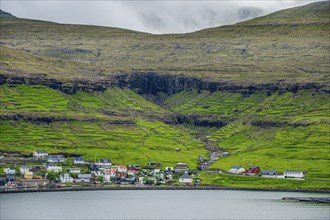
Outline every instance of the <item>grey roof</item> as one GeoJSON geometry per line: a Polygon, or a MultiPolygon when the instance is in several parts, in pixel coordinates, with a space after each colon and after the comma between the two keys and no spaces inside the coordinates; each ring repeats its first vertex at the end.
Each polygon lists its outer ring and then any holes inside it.
{"type": "Polygon", "coordinates": [[[26,169],[30,169],[32,167],[28,166],[21,166],[21,168],[26,169]]]}
{"type": "Polygon", "coordinates": [[[106,158],[102,158],[101,160],[100,158],[100,163],[110,163],[113,161],[110,159],[106,158]]]}
{"type": "Polygon", "coordinates": [[[80,170],[80,168],[68,168],[65,170],[80,170]]]}
{"type": "Polygon", "coordinates": [[[74,160],[77,161],[84,161],[84,158],[80,157],[74,157],[74,160]]]}
{"type": "Polygon", "coordinates": [[[187,174],[189,173],[185,173],[179,178],[184,179],[191,179],[192,178],[191,175],[187,174]]]}
{"type": "Polygon", "coordinates": [[[11,180],[13,180],[17,177],[13,175],[8,175],[7,174],[6,179],[11,180]]]}
{"type": "Polygon", "coordinates": [[[240,166],[231,166],[231,169],[239,169],[243,167],[240,166]]]}
{"type": "Polygon", "coordinates": [[[287,173],[300,173],[304,171],[299,170],[288,170],[284,172],[287,173]]]}
{"type": "Polygon", "coordinates": [[[43,150],[35,150],[36,153],[41,154],[47,154],[47,151],[43,150]]]}
{"type": "Polygon", "coordinates": [[[274,170],[264,170],[263,169],[262,174],[275,174],[278,172],[274,170]]]}
{"type": "Polygon", "coordinates": [[[61,159],[63,158],[64,160],[64,156],[62,155],[49,155],[48,158],[61,159]]]}
{"type": "Polygon", "coordinates": [[[78,174],[78,178],[92,178],[92,174],[78,174]]]}

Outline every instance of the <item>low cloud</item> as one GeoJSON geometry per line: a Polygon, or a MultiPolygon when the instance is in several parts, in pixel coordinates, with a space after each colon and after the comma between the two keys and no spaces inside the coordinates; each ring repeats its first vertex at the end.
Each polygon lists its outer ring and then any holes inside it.
{"type": "Polygon", "coordinates": [[[62,23],[85,24],[125,28],[140,31],[158,34],[169,33],[183,33],[190,32],[206,28],[230,24],[267,14],[278,10],[301,5],[317,1],[315,0],[276,0],[232,1],[227,0],[217,1],[187,1],[183,0],[179,1],[89,1],[57,1],[53,0],[43,1],[29,1],[1,0],[1,9],[19,17],[52,21],[62,23]]]}

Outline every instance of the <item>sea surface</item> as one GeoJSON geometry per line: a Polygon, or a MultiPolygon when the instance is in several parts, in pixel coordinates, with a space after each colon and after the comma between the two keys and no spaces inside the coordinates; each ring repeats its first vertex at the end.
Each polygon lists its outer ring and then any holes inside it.
{"type": "Polygon", "coordinates": [[[245,191],[225,190],[203,190],[199,191],[193,190],[182,191],[176,190],[172,191],[168,190],[135,191],[129,190],[115,190],[111,191],[53,192],[0,194],[0,220],[18,219],[33,220],[61,219],[65,220],[72,219],[86,220],[109,219],[150,219],[154,220],[161,219],[243,219],[241,220],[256,219],[265,220],[269,219],[304,220],[319,219],[330,220],[330,205],[326,204],[316,204],[287,201],[282,200],[282,197],[329,197],[329,194],[278,192],[245,191]]]}

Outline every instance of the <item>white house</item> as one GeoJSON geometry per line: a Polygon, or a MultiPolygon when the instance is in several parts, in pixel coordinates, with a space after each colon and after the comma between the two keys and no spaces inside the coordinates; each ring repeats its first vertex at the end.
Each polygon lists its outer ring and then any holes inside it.
{"type": "Polygon", "coordinates": [[[85,162],[84,158],[80,157],[74,157],[74,164],[77,165],[83,165],[85,162]]]}
{"type": "Polygon", "coordinates": [[[228,172],[234,174],[240,174],[246,171],[245,170],[243,167],[239,166],[232,166],[228,172]]]}
{"type": "Polygon", "coordinates": [[[90,182],[91,178],[92,178],[92,174],[78,174],[78,180],[77,178],[76,182],[90,182]]]}
{"type": "Polygon", "coordinates": [[[60,166],[55,165],[57,164],[48,164],[47,167],[47,171],[62,172],[62,167],[60,166]]]}
{"type": "Polygon", "coordinates": [[[20,173],[24,174],[28,172],[30,172],[28,171],[32,168],[29,166],[21,166],[20,169],[20,173]]]}
{"type": "Polygon", "coordinates": [[[284,172],[284,177],[287,178],[304,178],[304,173],[303,171],[295,170],[288,170],[284,172]]]}
{"type": "Polygon", "coordinates": [[[98,162],[97,165],[102,166],[111,166],[112,164],[112,160],[107,158],[103,158],[99,160],[99,164],[98,162]]]}
{"type": "Polygon", "coordinates": [[[15,175],[16,173],[15,167],[8,167],[10,168],[5,168],[3,169],[5,173],[5,174],[10,175],[15,175]]]}
{"type": "Polygon", "coordinates": [[[73,182],[73,178],[69,175],[71,174],[61,174],[60,177],[60,182],[63,183],[73,182]]]}
{"type": "Polygon", "coordinates": [[[43,150],[36,150],[35,152],[34,150],[33,157],[36,159],[46,159],[48,156],[48,152],[43,150]]]}
{"type": "Polygon", "coordinates": [[[59,162],[60,163],[64,162],[64,159],[63,155],[48,155],[47,160],[48,162],[53,163],[59,162]]]}
{"type": "Polygon", "coordinates": [[[80,168],[67,168],[66,171],[70,173],[74,173],[78,174],[82,171],[81,170],[80,168]]]}
{"type": "Polygon", "coordinates": [[[192,176],[187,173],[184,173],[181,177],[180,175],[179,182],[179,183],[189,185],[191,185],[193,181],[192,178],[192,176]]]}

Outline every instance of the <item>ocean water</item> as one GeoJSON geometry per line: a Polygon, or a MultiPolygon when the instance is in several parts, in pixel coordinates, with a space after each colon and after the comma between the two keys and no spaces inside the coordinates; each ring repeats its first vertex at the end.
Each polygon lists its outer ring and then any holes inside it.
{"type": "Polygon", "coordinates": [[[319,219],[330,220],[330,205],[326,204],[316,204],[287,201],[282,200],[282,197],[326,197],[330,194],[276,192],[243,191],[227,190],[190,190],[184,191],[154,190],[148,191],[115,190],[111,191],[55,192],[0,194],[0,220],[16,219],[35,220],[41,219],[46,220],[61,219],[65,220],[72,219],[86,220],[109,219],[150,219],[154,220],[161,219],[243,219],[241,220],[256,219],[264,220],[271,219],[302,220],[319,219]]]}

